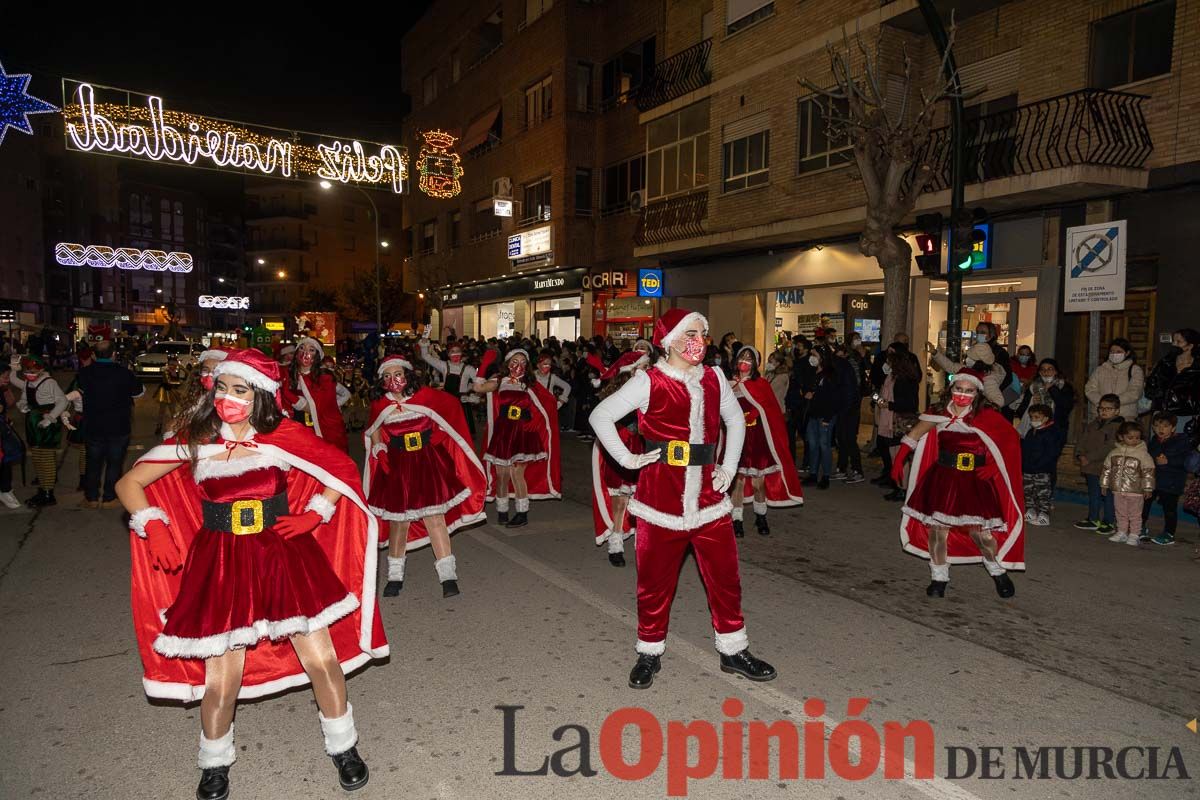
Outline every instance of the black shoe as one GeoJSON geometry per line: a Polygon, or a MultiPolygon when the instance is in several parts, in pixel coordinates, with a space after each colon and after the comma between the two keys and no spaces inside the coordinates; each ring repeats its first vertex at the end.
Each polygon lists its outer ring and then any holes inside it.
{"type": "Polygon", "coordinates": [[[926,590],[927,597],[944,597],[946,589],[948,585],[948,581],[942,581],[932,580],[926,590]]]}
{"type": "Polygon", "coordinates": [[[639,654],[638,659],[629,676],[629,687],[636,689],[642,689],[649,688],[653,682],[655,676],[660,670],[660,655],[639,654]]]}
{"type": "Polygon", "coordinates": [[[775,679],[777,675],[775,668],[766,662],[753,656],[747,648],[732,655],[720,655],[720,667],[723,672],[739,674],[752,681],[763,682],[775,679]]]}
{"type": "Polygon", "coordinates": [[[528,523],[528,512],[516,512],[506,524],[506,528],[516,528],[526,526],[528,523]]]}
{"type": "Polygon", "coordinates": [[[884,474],[870,480],[873,485],[882,486],[888,486],[891,484],[890,475],[884,474]]]}
{"type": "Polygon", "coordinates": [[[441,582],[443,594],[443,599],[461,594],[456,580],[452,579],[441,582]]]}
{"type": "Polygon", "coordinates": [[[626,562],[623,553],[619,552],[614,553],[609,553],[608,558],[611,565],[615,567],[626,567],[626,562]]]}
{"type": "Polygon", "coordinates": [[[349,750],[331,757],[338,770],[339,783],[344,790],[353,791],[361,788],[366,785],[369,779],[369,769],[357,752],[357,748],[352,746],[349,750]]]}
{"type": "Polygon", "coordinates": [[[196,791],[196,800],[226,800],[229,796],[229,781],[228,776],[229,766],[216,767],[203,769],[201,778],[196,791]]]}
{"type": "Polygon", "coordinates": [[[883,496],[884,500],[896,502],[904,501],[907,498],[904,490],[900,488],[896,488],[883,496]]]}
{"type": "Polygon", "coordinates": [[[770,530],[766,515],[756,513],[755,525],[757,532],[761,535],[766,536],[770,536],[770,530]]]}
{"type": "Polygon", "coordinates": [[[498,512],[497,521],[497,525],[506,525],[509,521],[509,515],[507,511],[498,512]]]}
{"type": "Polygon", "coordinates": [[[1008,598],[1015,595],[1015,587],[1008,575],[1005,573],[993,577],[998,595],[1002,598],[1008,598]]]}
{"type": "Polygon", "coordinates": [[[734,519],[733,522],[733,526],[734,534],[736,538],[744,538],[744,525],[742,520],[734,519]]]}
{"type": "Polygon", "coordinates": [[[47,491],[43,489],[39,489],[37,493],[25,503],[29,508],[38,508],[56,505],[56,500],[53,491],[47,491]]]}
{"type": "Polygon", "coordinates": [[[810,475],[802,479],[801,483],[806,486],[810,486],[818,484],[818,479],[814,476],[810,475]]]}
{"type": "Polygon", "coordinates": [[[403,580],[397,581],[388,580],[384,588],[383,593],[383,597],[392,597],[396,596],[401,592],[403,585],[403,580]]]}
{"type": "Polygon", "coordinates": [[[827,476],[821,478],[817,483],[817,488],[823,490],[828,489],[830,484],[830,478],[827,476]]]}

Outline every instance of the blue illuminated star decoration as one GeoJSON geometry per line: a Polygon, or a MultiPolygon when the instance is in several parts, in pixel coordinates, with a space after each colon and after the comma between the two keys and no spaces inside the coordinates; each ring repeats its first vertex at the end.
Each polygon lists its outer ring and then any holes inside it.
{"type": "Polygon", "coordinates": [[[31,74],[6,74],[0,63],[0,145],[2,145],[9,126],[26,134],[32,134],[33,130],[28,119],[29,114],[47,113],[58,111],[57,107],[27,93],[27,88],[31,78],[31,74]]]}

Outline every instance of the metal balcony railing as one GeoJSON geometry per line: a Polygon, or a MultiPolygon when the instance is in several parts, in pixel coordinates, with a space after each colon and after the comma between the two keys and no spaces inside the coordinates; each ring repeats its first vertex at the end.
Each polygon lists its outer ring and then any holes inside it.
{"type": "Polygon", "coordinates": [[[649,203],[643,208],[634,233],[634,241],[637,246],[646,246],[704,235],[702,222],[707,216],[708,187],[691,193],[649,203]]]}
{"type": "Polygon", "coordinates": [[[710,37],[656,64],[652,75],[642,85],[637,94],[636,103],[639,110],[643,112],[702,87],[711,81],[710,58],[712,42],[710,37]]]}
{"type": "MultiPolygon", "coordinates": [[[[965,180],[968,184],[1076,165],[1093,165],[1136,168],[1142,166],[1154,148],[1143,111],[1146,96],[1098,89],[1084,89],[967,121],[965,126],[966,158],[965,180]]],[[[915,164],[923,163],[927,156],[933,167],[933,176],[925,188],[928,192],[949,188],[951,179],[950,128],[933,130],[915,164]]],[[[905,187],[911,187],[916,167],[906,176],[905,187]]]]}

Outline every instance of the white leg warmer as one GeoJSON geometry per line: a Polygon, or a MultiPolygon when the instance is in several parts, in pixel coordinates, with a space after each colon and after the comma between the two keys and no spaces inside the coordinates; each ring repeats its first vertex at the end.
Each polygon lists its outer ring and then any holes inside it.
{"type": "Polygon", "coordinates": [[[624,549],[623,538],[620,532],[614,531],[610,531],[608,538],[608,553],[623,553],[624,549]]]}
{"type": "Polygon", "coordinates": [[[763,502],[754,501],[752,505],[755,515],[765,515],[767,512],[767,505],[765,501],[763,502]]]}
{"type": "Polygon", "coordinates": [[[198,767],[202,769],[233,765],[236,758],[236,751],[234,745],[234,732],[232,724],[230,729],[225,735],[213,740],[207,739],[201,730],[198,759],[198,767]]]}
{"type": "Polygon", "coordinates": [[[732,519],[736,521],[743,521],[744,517],[744,507],[741,505],[735,505],[732,509],[732,519]]]}
{"type": "Polygon", "coordinates": [[[949,582],[949,564],[943,564],[939,565],[930,563],[931,579],[935,581],[945,582],[949,582]]]}
{"type": "Polygon", "coordinates": [[[454,555],[450,555],[440,559],[436,560],[434,565],[440,582],[444,582],[448,580],[457,580],[456,567],[456,559],[454,555]]]}
{"type": "Polygon", "coordinates": [[[729,633],[724,633],[714,632],[715,640],[715,646],[718,652],[724,655],[733,655],[748,648],[748,639],[744,626],[742,629],[729,633]]]}
{"type": "Polygon", "coordinates": [[[518,513],[529,511],[530,504],[529,498],[515,498],[515,508],[518,513]]]}
{"type": "Polygon", "coordinates": [[[356,745],[358,736],[353,717],[353,708],[348,702],[346,714],[341,717],[333,719],[327,719],[322,714],[318,714],[324,739],[326,753],[331,756],[345,752],[356,745]]]}
{"type": "Polygon", "coordinates": [[[983,563],[989,575],[994,577],[1005,574],[1006,570],[996,561],[992,561],[984,558],[983,563]]]}
{"type": "Polygon", "coordinates": [[[403,581],[405,568],[406,556],[396,557],[388,556],[387,560],[388,566],[388,581],[403,581]]]}
{"type": "Polygon", "coordinates": [[[660,642],[646,642],[638,639],[634,650],[639,654],[654,655],[662,655],[665,651],[665,640],[660,642]]]}
{"type": "Polygon", "coordinates": [[[509,509],[509,498],[505,496],[503,497],[496,497],[496,507],[498,512],[506,513],[509,509]]]}

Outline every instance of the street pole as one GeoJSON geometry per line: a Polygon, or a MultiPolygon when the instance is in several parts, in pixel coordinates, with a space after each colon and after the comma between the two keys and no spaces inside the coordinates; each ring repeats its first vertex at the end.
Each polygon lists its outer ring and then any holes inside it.
{"type": "Polygon", "coordinates": [[[965,152],[963,133],[963,106],[961,94],[961,85],[954,55],[949,50],[949,40],[940,16],[934,5],[934,0],[919,0],[920,10],[940,57],[944,56],[945,78],[951,85],[951,200],[947,268],[948,298],[946,356],[957,363],[961,356],[962,330],[962,274],[954,262],[956,221],[963,212],[965,152]]]}

